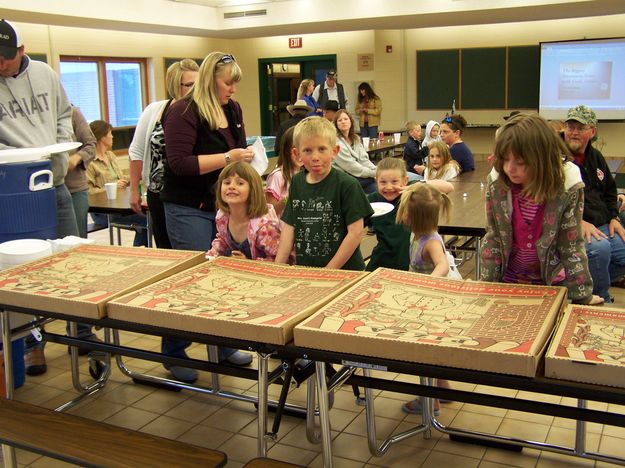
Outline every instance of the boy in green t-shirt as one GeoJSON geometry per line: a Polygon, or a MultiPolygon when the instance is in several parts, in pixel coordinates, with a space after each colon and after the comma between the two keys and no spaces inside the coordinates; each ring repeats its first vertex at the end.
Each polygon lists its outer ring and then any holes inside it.
{"type": "Polygon", "coordinates": [[[282,219],[285,224],[282,230],[276,262],[285,264],[294,246],[297,265],[355,270],[364,270],[365,266],[359,247],[364,227],[364,219],[374,213],[359,183],[354,177],[333,168],[331,164],[339,150],[336,140],[336,129],[328,120],[317,117],[308,117],[299,122],[294,130],[294,140],[293,155],[301,160],[306,170],[294,176],[290,186],[288,200],[282,219]]]}

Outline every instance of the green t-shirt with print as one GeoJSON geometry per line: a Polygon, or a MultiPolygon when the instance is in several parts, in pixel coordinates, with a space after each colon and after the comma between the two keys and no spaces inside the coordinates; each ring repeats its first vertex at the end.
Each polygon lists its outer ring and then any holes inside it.
{"type": "Polygon", "coordinates": [[[395,220],[401,196],[390,202],[377,192],[368,195],[367,197],[370,202],[385,202],[390,203],[395,207],[392,211],[386,214],[379,216],[370,218],[369,223],[375,230],[377,240],[377,244],[374,248],[366,268],[367,271],[373,271],[379,267],[383,267],[406,271],[408,271],[409,261],[410,232],[408,228],[402,224],[396,224],[395,220]]]}
{"type": "MultiPolygon", "coordinates": [[[[290,186],[287,205],[281,219],[294,228],[294,241],[297,265],[317,267],[325,267],[335,254],[347,234],[347,226],[354,222],[372,215],[373,211],[359,183],[354,177],[332,168],[327,177],[314,185],[306,182],[306,172],[301,172],[294,176],[290,186]]],[[[342,268],[348,270],[364,270],[366,264],[358,247],[342,268]]]]}

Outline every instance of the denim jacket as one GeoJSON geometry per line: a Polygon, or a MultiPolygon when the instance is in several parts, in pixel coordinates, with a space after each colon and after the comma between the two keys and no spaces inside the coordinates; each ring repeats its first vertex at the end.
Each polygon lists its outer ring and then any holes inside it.
{"type": "MultiPolygon", "coordinates": [[[[587,303],[591,300],[593,287],[592,279],[589,270],[584,240],[581,234],[581,224],[584,201],[584,187],[579,170],[573,163],[567,162],[564,167],[565,179],[565,187],[558,197],[546,203],[541,236],[536,243],[537,254],[541,264],[541,276],[545,285],[550,285],[563,267],[566,277],[563,284],[568,290],[568,297],[574,303],[587,303]]],[[[504,185],[497,172],[494,170],[489,174],[486,199],[487,231],[481,246],[481,260],[480,277],[482,281],[500,282],[506,269],[513,242],[513,231],[511,222],[512,206],[512,197],[510,189],[504,185]]]]}

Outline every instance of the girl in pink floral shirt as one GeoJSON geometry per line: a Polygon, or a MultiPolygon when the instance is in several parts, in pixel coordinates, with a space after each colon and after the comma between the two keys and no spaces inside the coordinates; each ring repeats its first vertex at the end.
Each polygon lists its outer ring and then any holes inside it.
{"type": "Polygon", "coordinates": [[[227,165],[222,171],[218,179],[217,204],[218,210],[216,218],[217,235],[206,255],[208,259],[220,256],[230,256],[245,259],[274,261],[278,248],[280,236],[280,222],[273,207],[266,203],[263,191],[261,178],[258,174],[249,164],[239,161],[227,165]]]}

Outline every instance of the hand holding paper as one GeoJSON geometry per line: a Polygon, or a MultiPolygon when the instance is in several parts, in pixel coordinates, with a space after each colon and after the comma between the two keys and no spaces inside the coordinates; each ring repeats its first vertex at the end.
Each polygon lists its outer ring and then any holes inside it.
{"type": "Polygon", "coordinates": [[[253,168],[262,176],[268,166],[268,159],[266,154],[266,150],[264,146],[260,137],[257,137],[251,147],[254,153],[254,157],[250,163],[253,168]]]}

